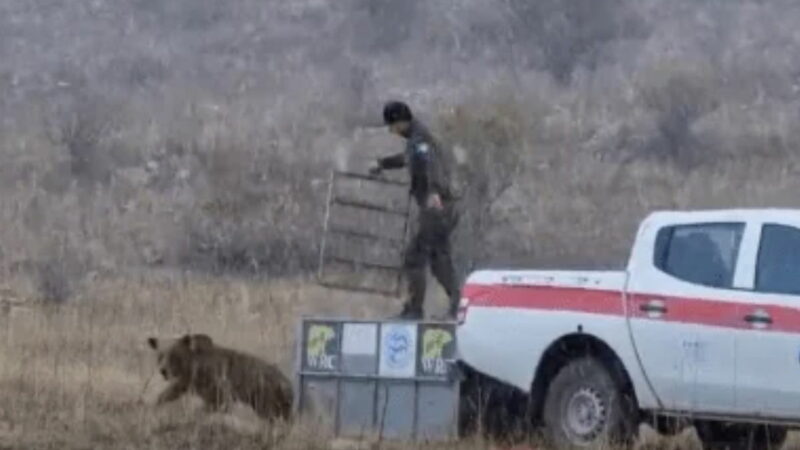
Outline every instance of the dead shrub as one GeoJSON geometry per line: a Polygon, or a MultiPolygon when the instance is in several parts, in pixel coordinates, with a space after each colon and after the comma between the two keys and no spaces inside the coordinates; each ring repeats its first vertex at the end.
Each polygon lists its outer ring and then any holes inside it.
{"type": "Polygon", "coordinates": [[[658,132],[642,150],[647,155],[662,161],[667,161],[684,168],[691,167],[707,159],[708,155],[703,154],[703,149],[692,130],[693,124],[702,117],[718,107],[717,88],[719,81],[715,70],[710,64],[669,61],[651,67],[642,74],[638,82],[639,97],[643,105],[655,115],[658,132]]]}
{"type": "Polygon", "coordinates": [[[502,97],[495,101],[484,102],[480,100],[465,103],[438,117],[437,132],[444,144],[451,149],[454,165],[454,184],[459,192],[461,216],[457,236],[470,236],[455,246],[457,258],[467,272],[489,254],[498,250],[488,248],[486,239],[490,229],[496,226],[506,218],[495,216],[489,213],[496,201],[517,181],[517,177],[523,169],[526,129],[530,123],[530,117],[520,102],[502,97]]]}
{"type": "Polygon", "coordinates": [[[622,39],[643,38],[648,34],[647,26],[628,0],[573,0],[565,2],[556,0],[510,0],[509,5],[512,15],[512,26],[517,39],[534,44],[528,47],[537,52],[529,56],[533,63],[547,71],[559,82],[567,84],[571,81],[574,70],[580,66],[593,70],[600,64],[604,57],[603,51],[607,45],[622,39]]]}

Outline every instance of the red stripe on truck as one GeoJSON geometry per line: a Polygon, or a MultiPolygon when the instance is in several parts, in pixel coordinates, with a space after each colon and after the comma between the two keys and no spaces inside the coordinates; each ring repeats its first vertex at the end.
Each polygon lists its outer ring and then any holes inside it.
{"type": "MultiPolygon", "coordinates": [[[[643,319],[694,324],[739,329],[755,329],[754,325],[746,321],[744,317],[759,309],[765,311],[772,318],[772,323],[760,329],[760,331],[778,331],[794,333],[800,333],[800,309],[783,306],[749,303],[745,300],[739,301],[724,301],[707,299],[628,293],[627,298],[630,316],[643,319]],[[654,314],[641,310],[640,307],[653,299],[661,299],[668,310],[662,314],[654,314]]],[[[625,310],[621,291],[547,286],[520,286],[467,284],[463,289],[463,297],[470,298],[469,307],[485,307],[531,309],[555,311],[567,311],[625,317],[625,310]]]]}
{"type": "Polygon", "coordinates": [[[470,307],[475,306],[515,308],[526,308],[571,311],[611,315],[625,315],[620,291],[600,290],[591,290],[587,289],[543,286],[474,285],[467,284],[463,290],[463,296],[470,298],[470,307]]]}

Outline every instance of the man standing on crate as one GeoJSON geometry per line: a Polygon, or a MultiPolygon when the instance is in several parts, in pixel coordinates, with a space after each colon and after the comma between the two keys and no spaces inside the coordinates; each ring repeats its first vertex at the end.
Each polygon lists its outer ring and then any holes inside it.
{"type": "Polygon", "coordinates": [[[404,151],[394,155],[378,159],[370,169],[371,175],[378,175],[385,169],[408,168],[411,182],[410,192],[419,208],[418,228],[406,250],[404,263],[408,284],[408,297],[398,318],[414,320],[422,318],[426,284],[426,266],[430,264],[432,273],[447,293],[449,300],[448,316],[455,319],[460,294],[451,257],[450,236],[459,218],[454,206],[455,199],[450,184],[450,163],[443,150],[423,124],[414,118],[410,109],[404,102],[390,101],[383,108],[383,118],[391,133],[398,135],[406,140],[406,146],[404,151]]]}

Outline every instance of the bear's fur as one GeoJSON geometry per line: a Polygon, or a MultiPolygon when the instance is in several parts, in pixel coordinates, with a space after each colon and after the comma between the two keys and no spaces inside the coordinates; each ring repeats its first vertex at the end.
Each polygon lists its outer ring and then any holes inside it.
{"type": "Polygon", "coordinates": [[[208,411],[226,410],[236,401],[249,405],[261,417],[269,421],[277,419],[287,420],[291,417],[293,393],[291,382],[276,366],[253,356],[234,350],[215,345],[210,337],[204,334],[188,334],[177,339],[163,340],[153,337],[147,338],[148,345],[156,351],[160,373],[170,383],[158,397],[157,405],[176,400],[187,392],[193,393],[202,398],[208,411]]]}

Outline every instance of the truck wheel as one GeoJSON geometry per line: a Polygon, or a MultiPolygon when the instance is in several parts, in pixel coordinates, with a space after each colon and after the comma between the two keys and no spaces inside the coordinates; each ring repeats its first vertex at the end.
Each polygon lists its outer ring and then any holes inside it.
{"type": "Polygon", "coordinates": [[[627,444],[634,432],[634,409],[608,370],[596,358],[586,357],[568,362],[555,376],[548,387],[544,403],[543,416],[546,434],[550,443],[559,448],[570,448],[593,447],[605,444],[627,444]]]}
{"type": "Polygon", "coordinates": [[[788,429],[784,427],[761,425],[753,425],[712,421],[698,421],[695,426],[698,436],[706,449],[753,449],[776,450],[782,447],[788,433],[788,429]]]}

